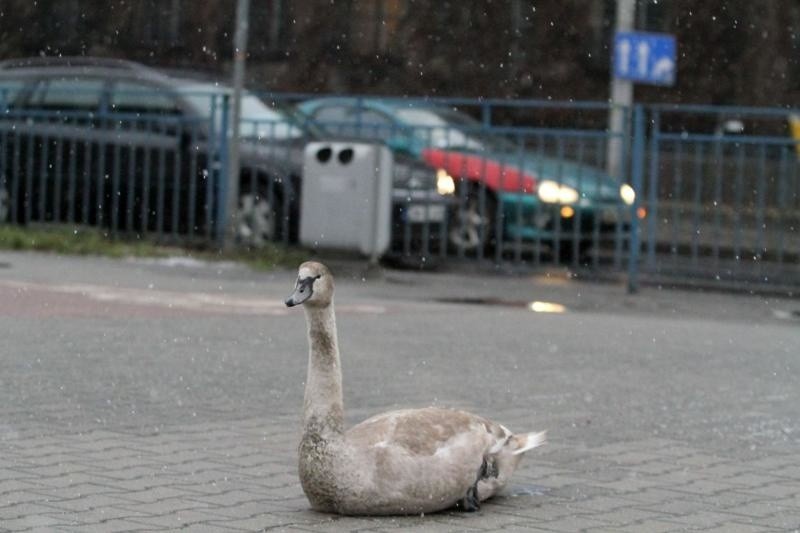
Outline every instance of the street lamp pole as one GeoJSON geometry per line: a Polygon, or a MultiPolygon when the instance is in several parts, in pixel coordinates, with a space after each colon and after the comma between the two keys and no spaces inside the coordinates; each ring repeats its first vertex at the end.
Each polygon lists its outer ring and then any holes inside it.
{"type": "Polygon", "coordinates": [[[238,0],[237,4],[235,30],[234,35],[233,90],[231,116],[231,136],[229,146],[228,182],[226,204],[227,219],[226,224],[226,233],[224,243],[225,248],[229,250],[235,246],[238,224],[239,196],[240,154],[240,136],[241,102],[245,71],[248,34],[249,0],[238,0]]]}
{"type": "MultiPolygon", "coordinates": [[[[632,112],[633,96],[633,83],[628,80],[617,79],[611,68],[610,101],[611,107],[609,115],[609,137],[607,145],[607,153],[606,164],[608,174],[618,179],[622,174],[622,152],[626,127],[626,114],[632,112]]],[[[636,4],[636,0],[616,0],[615,29],[614,34],[623,31],[633,31],[636,4]]]]}

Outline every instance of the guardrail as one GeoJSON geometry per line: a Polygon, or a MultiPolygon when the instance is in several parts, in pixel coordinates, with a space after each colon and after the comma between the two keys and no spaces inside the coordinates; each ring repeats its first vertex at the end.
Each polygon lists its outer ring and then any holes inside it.
{"type": "Polygon", "coordinates": [[[651,125],[646,147],[647,167],[643,175],[643,198],[650,215],[642,230],[644,256],[641,266],[643,274],[673,278],[704,278],[722,286],[732,283],[749,286],[796,286],[800,281],[800,207],[797,140],[790,135],[787,109],[775,109],[702,106],[659,106],[648,107],[641,116],[651,125]],[[722,125],[713,132],[692,132],[675,127],[700,118],[722,125]],[[745,129],[732,132],[723,127],[729,120],[745,129]]]}
{"type": "MultiPolygon", "coordinates": [[[[256,247],[267,241],[297,242],[304,144],[312,140],[381,140],[394,151],[392,255],[415,263],[459,259],[530,266],[565,265],[574,270],[626,272],[631,291],[644,279],[700,278],[714,282],[747,283],[749,287],[777,284],[795,286],[800,282],[800,199],[798,143],[787,126],[788,110],[705,106],[638,106],[626,112],[627,131],[613,134],[604,129],[608,103],[434,98],[339,98],[352,104],[354,116],[327,117],[293,112],[291,105],[316,95],[259,93],[262,116],[246,115],[239,127],[243,135],[239,235],[243,244],[256,247]],[[722,125],[728,116],[747,126],[737,135],[722,125]],[[429,110],[447,111],[441,122],[430,122],[429,110]]],[[[215,242],[222,236],[227,185],[228,97],[224,91],[200,93],[202,113],[178,106],[169,110],[123,109],[106,104],[94,110],[9,106],[12,88],[0,88],[0,218],[19,224],[54,222],[103,226],[112,234],[151,235],[164,240],[215,242]]]]}
{"type": "MultiPolygon", "coordinates": [[[[621,196],[621,187],[630,185],[627,175],[630,142],[628,132],[610,133],[599,127],[611,107],[607,103],[487,100],[440,98],[417,99],[358,97],[332,97],[325,106],[300,106],[306,113],[305,122],[326,132],[353,138],[380,140],[392,148],[396,155],[409,157],[432,167],[438,175],[452,180],[450,217],[426,230],[426,234],[437,236],[439,258],[468,258],[498,263],[507,261],[534,266],[544,264],[569,265],[575,268],[624,268],[630,235],[631,209],[621,196]],[[618,161],[607,161],[610,142],[619,144],[618,161]],[[556,122],[566,127],[545,127],[538,124],[556,122]]],[[[269,95],[263,95],[267,101],[303,100],[305,95],[269,95]]]]}
{"type": "Polygon", "coordinates": [[[215,124],[227,122],[226,96],[210,96],[211,120],[194,116],[129,112],[57,109],[21,109],[7,106],[0,90],[0,191],[5,193],[2,219],[17,224],[46,223],[84,224],[106,228],[112,235],[123,233],[155,236],[162,239],[212,240],[218,236],[220,225],[216,222],[224,218],[222,198],[225,194],[227,138],[215,124]]]}

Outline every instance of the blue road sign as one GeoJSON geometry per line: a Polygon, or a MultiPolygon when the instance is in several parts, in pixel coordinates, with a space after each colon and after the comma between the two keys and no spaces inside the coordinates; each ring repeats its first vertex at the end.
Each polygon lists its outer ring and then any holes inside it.
{"type": "Polygon", "coordinates": [[[613,73],[616,78],[629,80],[639,83],[659,85],[673,85],[675,81],[676,63],[676,41],[674,36],[665,34],[638,32],[619,32],[615,34],[613,62],[613,73]]]}

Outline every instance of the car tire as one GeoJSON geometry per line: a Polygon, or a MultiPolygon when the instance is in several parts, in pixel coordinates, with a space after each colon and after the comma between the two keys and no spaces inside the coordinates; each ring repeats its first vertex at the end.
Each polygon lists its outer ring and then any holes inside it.
{"type": "Polygon", "coordinates": [[[492,191],[485,190],[484,208],[481,212],[480,187],[472,185],[462,197],[457,189],[455,197],[459,199],[458,208],[452,211],[449,224],[448,237],[449,244],[457,251],[462,251],[466,254],[473,254],[478,253],[482,243],[485,251],[490,250],[496,243],[496,224],[497,202],[492,191]]]}
{"type": "Polygon", "coordinates": [[[243,186],[240,192],[238,205],[236,237],[239,244],[249,248],[261,248],[280,238],[281,204],[281,197],[276,186],[271,197],[267,183],[260,183],[255,190],[243,186]]]}

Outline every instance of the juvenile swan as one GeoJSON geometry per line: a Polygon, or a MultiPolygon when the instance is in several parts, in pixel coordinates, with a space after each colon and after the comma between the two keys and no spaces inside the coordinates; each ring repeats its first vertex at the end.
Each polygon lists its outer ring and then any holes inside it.
{"type": "Polygon", "coordinates": [[[515,469],[523,453],[544,443],[545,432],[514,435],[504,426],[468,412],[437,408],[399,410],[377,415],[345,431],[343,419],[342,381],[333,300],[334,287],[333,278],[327,267],[317,262],[305,262],[300,267],[294,291],[284,302],[290,307],[303,303],[308,327],[309,359],[304,401],[304,431],[299,447],[299,473],[302,487],[314,510],[351,515],[419,514],[441,510],[456,506],[468,511],[479,510],[480,503],[502,489],[515,469]]]}

